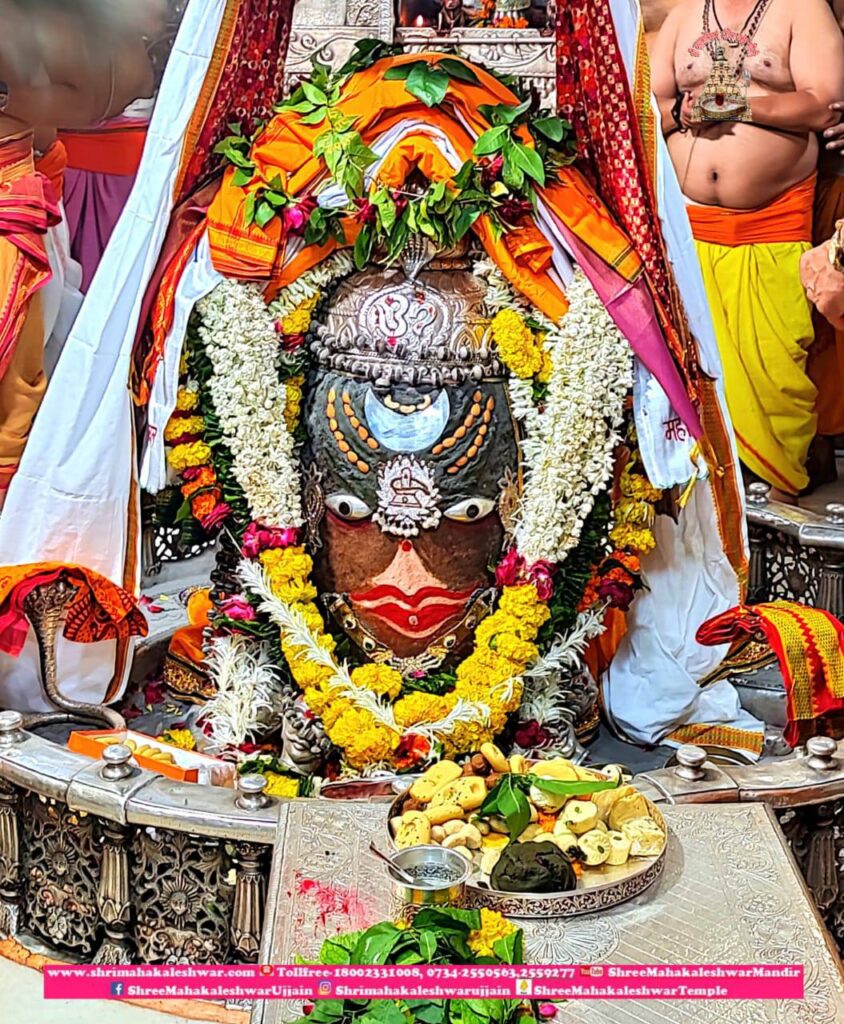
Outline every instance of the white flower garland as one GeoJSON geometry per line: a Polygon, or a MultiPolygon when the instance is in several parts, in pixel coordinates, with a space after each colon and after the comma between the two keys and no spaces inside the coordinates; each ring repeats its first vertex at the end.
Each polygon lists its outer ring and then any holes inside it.
{"type": "Polygon", "coordinates": [[[255,642],[253,638],[237,634],[213,638],[207,657],[208,670],[215,683],[217,693],[205,706],[200,720],[209,722],[213,729],[213,740],[209,749],[221,749],[227,746],[240,746],[260,728],[259,713],[263,710],[271,710],[281,689],[277,666],[271,663],[266,651],[266,645],[255,642]]]}
{"type": "Polygon", "coordinates": [[[198,307],[202,319],[200,333],[213,367],[208,386],[226,443],[233,456],[232,471],[245,496],[254,519],[274,527],[298,527],[302,522],[300,484],[294,449],[294,438],[287,430],[284,415],[288,400],[287,388],[279,382],[279,345],[273,316],[257,286],[225,280],[198,307]]]}
{"type": "Polygon", "coordinates": [[[513,308],[523,315],[528,309],[547,336],[545,344],[553,363],[542,411],[533,403],[532,382],[511,377],[510,390],[514,414],[524,422],[526,436],[521,446],[526,466],[525,488],[516,517],[515,537],[517,550],[530,563],[543,559],[560,564],[578,543],[587,516],[612,475],[614,450],[620,439],[618,429],[623,421],[624,403],[633,382],[633,359],[631,349],[582,271],[578,270],[565,293],[570,307],[559,325],[526,305],[523,299],[516,297],[497,267],[487,261],[476,266],[475,273],[487,279],[487,302],[491,309],[513,308]]]}

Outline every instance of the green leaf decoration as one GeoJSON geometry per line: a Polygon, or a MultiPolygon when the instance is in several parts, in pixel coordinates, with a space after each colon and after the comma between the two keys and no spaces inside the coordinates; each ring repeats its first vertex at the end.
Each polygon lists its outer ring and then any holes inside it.
{"type": "Polygon", "coordinates": [[[524,962],[523,933],[520,928],[507,936],[496,941],[493,945],[493,950],[497,958],[505,963],[512,964],[520,964],[524,962]]]}
{"type": "Polygon", "coordinates": [[[438,62],[438,67],[442,69],[448,74],[450,78],[473,84],[477,84],[479,80],[477,75],[473,69],[468,65],[454,58],[444,58],[438,62]]]}
{"type": "Polygon", "coordinates": [[[247,225],[250,225],[254,222],[256,214],[256,206],[257,198],[254,192],[247,196],[244,207],[244,217],[247,225]]]}
{"type": "Polygon", "coordinates": [[[324,91],[313,83],[308,81],[301,82],[302,89],[307,99],[312,103],[322,106],[328,105],[328,97],[324,91]]]}
{"type": "Polygon", "coordinates": [[[500,151],[504,145],[509,136],[509,127],[506,125],[500,125],[489,129],[480,136],[473,147],[473,151],[474,155],[479,157],[489,155],[500,151]]]}
{"type": "Polygon", "coordinates": [[[449,85],[449,75],[435,67],[429,67],[426,63],[422,62],[413,67],[406,81],[406,88],[412,95],[419,99],[428,107],[434,107],[441,103],[445,96],[449,85]]]}
{"type": "Polygon", "coordinates": [[[515,841],[530,821],[530,805],[526,792],[530,785],[526,777],[512,774],[503,775],[501,780],[488,795],[478,812],[481,817],[498,816],[504,818],[507,823],[511,841],[515,841]]]}
{"type": "Polygon", "coordinates": [[[406,80],[414,68],[425,65],[425,61],[417,61],[391,67],[387,69],[384,75],[384,79],[388,81],[401,80],[406,80]]]}
{"type": "Polygon", "coordinates": [[[543,117],[535,120],[531,122],[531,127],[536,129],[548,139],[553,142],[560,142],[565,134],[565,122],[558,117],[543,117]]]}
{"type": "Polygon", "coordinates": [[[358,270],[364,270],[369,261],[372,251],[374,239],[372,225],[366,224],[361,229],[354,244],[354,259],[355,265],[358,270]]]}
{"type": "Polygon", "coordinates": [[[383,922],[366,930],[360,937],[352,953],[352,962],[366,964],[384,964],[397,944],[404,936],[404,931],[391,922],[383,922]]]}
{"type": "Polygon", "coordinates": [[[581,780],[565,781],[556,779],[542,778],[532,774],[526,776],[530,783],[543,791],[551,794],[575,797],[589,795],[603,791],[618,788],[619,780],[593,781],[581,780]]]}
{"type": "Polygon", "coordinates": [[[536,150],[518,142],[513,148],[512,158],[520,169],[541,186],[545,184],[545,170],[540,156],[536,150]]]}
{"type": "Polygon", "coordinates": [[[492,125],[513,125],[530,107],[530,99],[516,105],[503,104],[495,105],[479,105],[478,110],[492,125]]]}
{"type": "Polygon", "coordinates": [[[305,114],[300,118],[300,123],[304,125],[315,125],[323,123],[325,121],[328,111],[328,107],[319,107],[311,111],[311,113],[305,114]]]}
{"type": "Polygon", "coordinates": [[[261,201],[257,207],[255,215],[255,223],[263,230],[276,215],[276,210],[273,205],[265,201],[261,201]]]}
{"type": "Polygon", "coordinates": [[[254,175],[251,171],[246,170],[242,168],[237,168],[232,178],[232,183],[234,187],[244,187],[249,185],[253,179],[254,175]]]}

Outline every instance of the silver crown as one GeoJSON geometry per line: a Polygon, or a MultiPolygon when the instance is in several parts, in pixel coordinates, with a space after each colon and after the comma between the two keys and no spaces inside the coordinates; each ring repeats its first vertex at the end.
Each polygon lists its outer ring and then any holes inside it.
{"type": "Polygon", "coordinates": [[[346,280],[336,291],[324,324],[317,325],[314,355],[321,365],[385,388],[401,383],[411,385],[456,386],[468,381],[499,379],[506,373],[492,343],[483,284],[466,270],[419,270],[417,266],[408,266],[412,279],[404,269],[369,269],[346,280]]]}

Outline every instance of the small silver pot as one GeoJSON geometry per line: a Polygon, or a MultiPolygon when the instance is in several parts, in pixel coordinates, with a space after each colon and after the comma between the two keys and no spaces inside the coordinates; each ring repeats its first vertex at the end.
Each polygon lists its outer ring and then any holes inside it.
{"type": "Polygon", "coordinates": [[[459,907],[463,905],[466,884],[471,871],[471,865],[462,855],[450,849],[435,845],[420,845],[393,853],[390,858],[393,863],[414,877],[415,883],[411,888],[388,868],[392,882],[392,902],[394,919],[409,922],[423,906],[448,906],[459,907]]]}

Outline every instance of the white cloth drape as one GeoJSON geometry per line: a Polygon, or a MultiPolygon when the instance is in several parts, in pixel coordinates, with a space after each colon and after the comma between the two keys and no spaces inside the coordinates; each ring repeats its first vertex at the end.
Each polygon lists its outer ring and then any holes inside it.
{"type": "MultiPolygon", "coordinates": [[[[635,600],[628,617],[628,632],[604,680],[604,697],[610,717],[633,739],[654,744],[682,724],[719,723],[761,732],[763,725],[741,709],[735,689],[726,682],[701,690],[697,682],[719,665],[726,649],[702,647],[693,638],[701,622],[739,603],[739,585],[720,541],[711,486],[700,481],[676,524],[666,516],[657,519],[657,550],[642,561],[648,587],[635,600]]],[[[721,405],[727,423],[721,365],[705,292],[681,190],[661,135],[657,155],[657,197],[662,228],[674,274],[698,345],[702,368],[717,380],[721,405]]],[[[672,455],[660,429],[668,404],[657,381],[639,372],[634,396],[641,443],[650,445],[648,462],[667,465],[672,455]]],[[[633,84],[641,17],[638,0],[611,0],[616,30],[629,78],[633,84]]],[[[743,519],[730,528],[746,531],[743,519]]]]}
{"type": "MultiPolygon", "coordinates": [[[[57,365],[0,518],[0,565],[55,560],[87,566],[122,584],[128,537],[127,517],[134,464],[132,405],[127,385],[131,353],[144,292],[154,269],[167,227],[186,128],[195,107],[212,56],[226,0],[190,0],[166,70],[135,185],[57,365]]],[[[114,670],[114,644],[106,642],[88,649],[63,641],[58,655],[64,690],[77,699],[101,699],[114,670]]],[[[17,661],[0,656],[0,706],[43,707],[35,682],[38,673],[31,645],[17,661]]]]}

